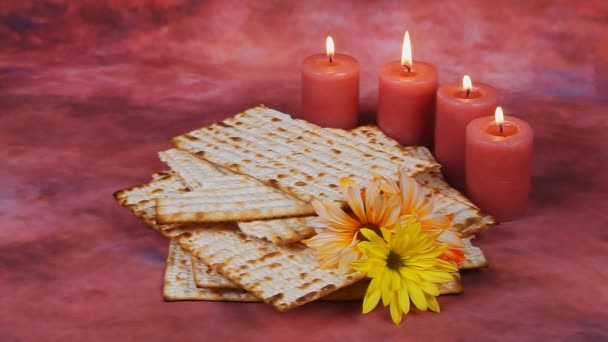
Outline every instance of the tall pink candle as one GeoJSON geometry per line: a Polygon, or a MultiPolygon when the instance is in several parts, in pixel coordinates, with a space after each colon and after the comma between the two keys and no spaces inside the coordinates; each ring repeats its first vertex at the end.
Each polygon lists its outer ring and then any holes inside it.
{"type": "Polygon", "coordinates": [[[302,112],[304,119],[323,127],[328,127],[348,129],[357,126],[358,120],[359,98],[359,85],[360,69],[358,61],[352,57],[347,55],[334,53],[333,40],[328,36],[327,43],[327,53],[312,55],[305,59],[301,68],[302,100],[302,112]]]}
{"type": "Polygon", "coordinates": [[[464,187],[465,169],[465,137],[467,125],[475,118],[491,115],[498,103],[498,91],[492,86],[479,82],[472,83],[469,77],[465,75],[462,84],[454,83],[444,85],[439,88],[437,94],[436,117],[434,140],[435,155],[442,165],[442,172],[453,186],[460,188],[464,187]]]}
{"type": "Polygon", "coordinates": [[[413,61],[411,57],[411,47],[409,43],[409,35],[406,31],[401,62],[397,61],[387,63],[381,68],[379,78],[378,121],[378,126],[388,135],[403,145],[418,145],[431,146],[433,139],[433,131],[436,95],[438,79],[436,70],[432,65],[418,61],[413,61]]]}
{"type": "Polygon", "coordinates": [[[530,186],[531,170],[531,160],[533,144],[533,130],[525,121],[512,117],[505,117],[501,125],[502,111],[499,106],[495,117],[483,117],[475,119],[466,128],[466,189],[469,196],[474,203],[500,221],[511,221],[524,215],[526,208],[530,186]]]}

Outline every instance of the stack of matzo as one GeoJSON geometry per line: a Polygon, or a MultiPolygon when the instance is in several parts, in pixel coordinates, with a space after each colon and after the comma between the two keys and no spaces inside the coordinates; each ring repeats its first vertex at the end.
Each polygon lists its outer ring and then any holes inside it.
{"type": "MultiPolygon", "coordinates": [[[[158,153],[171,170],[154,174],[150,183],[119,191],[114,195],[117,200],[155,229],[171,240],[165,276],[164,295],[166,300],[264,301],[280,310],[287,310],[317,299],[338,300],[362,299],[366,288],[365,276],[357,272],[344,274],[335,269],[321,268],[312,250],[299,242],[314,235],[316,217],[310,203],[312,199],[328,200],[343,204],[343,196],[337,184],[342,177],[350,177],[360,184],[366,184],[376,174],[396,179],[398,167],[404,167],[408,173],[434,194],[437,208],[442,212],[455,214],[452,228],[465,235],[465,259],[460,268],[467,269],[487,266],[482,251],[470,243],[473,234],[493,224],[495,220],[483,213],[461,194],[447,185],[438,171],[440,167],[425,147],[402,147],[373,126],[365,126],[349,131],[323,128],[264,107],[256,107],[216,124],[173,138],[176,148],[158,153]]],[[[457,273],[454,282],[439,285],[442,294],[461,293],[460,277],[457,273]]]]}

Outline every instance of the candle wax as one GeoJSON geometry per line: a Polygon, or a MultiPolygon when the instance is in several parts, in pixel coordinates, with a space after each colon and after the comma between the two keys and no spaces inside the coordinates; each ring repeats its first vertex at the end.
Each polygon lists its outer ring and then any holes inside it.
{"type": "Polygon", "coordinates": [[[330,63],[328,55],[316,54],[305,59],[302,65],[301,72],[302,96],[302,112],[304,119],[323,127],[328,127],[348,129],[357,126],[358,120],[359,98],[359,84],[360,70],[358,61],[350,56],[342,54],[335,54],[330,63]]]}
{"type": "Polygon", "coordinates": [[[479,82],[475,82],[468,95],[460,83],[452,83],[441,86],[437,93],[436,119],[434,139],[435,156],[442,165],[442,172],[453,186],[460,188],[464,188],[465,168],[465,137],[467,125],[474,119],[492,114],[498,103],[498,91],[492,86],[479,82]]]}
{"type": "Polygon", "coordinates": [[[434,116],[437,86],[437,72],[433,66],[424,62],[414,61],[410,72],[397,61],[386,63],[381,69],[379,78],[378,121],[378,126],[388,135],[403,145],[418,145],[431,146],[433,139],[434,116]]]}
{"type": "Polygon", "coordinates": [[[505,117],[505,122],[502,126],[502,132],[492,116],[475,119],[467,126],[466,135],[466,189],[471,200],[483,210],[494,216],[498,220],[503,222],[513,220],[524,215],[530,187],[532,150],[533,146],[533,130],[525,121],[512,117],[505,117]]]}

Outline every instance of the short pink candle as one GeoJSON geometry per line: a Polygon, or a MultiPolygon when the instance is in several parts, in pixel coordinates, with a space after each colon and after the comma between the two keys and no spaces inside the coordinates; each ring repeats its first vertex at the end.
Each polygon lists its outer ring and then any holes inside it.
{"type": "Polygon", "coordinates": [[[409,34],[406,33],[401,61],[389,62],[381,68],[379,77],[378,126],[388,135],[403,145],[417,145],[432,146],[435,106],[438,79],[436,70],[432,65],[411,59],[411,48],[409,44],[409,34]]]}
{"type": "Polygon", "coordinates": [[[439,88],[437,94],[436,117],[434,140],[435,155],[442,165],[442,172],[454,187],[464,188],[465,172],[465,137],[467,125],[475,118],[491,115],[498,103],[498,91],[492,86],[479,82],[472,83],[469,77],[465,75],[462,84],[454,83],[444,85],[439,88]]]}
{"type": "Polygon", "coordinates": [[[466,189],[471,200],[483,210],[494,216],[498,220],[504,222],[516,219],[524,215],[526,208],[530,186],[531,170],[531,160],[533,144],[533,130],[525,121],[512,117],[506,117],[501,125],[496,122],[501,122],[502,111],[498,107],[496,117],[484,117],[473,120],[466,128],[466,189]]]}
{"type": "Polygon", "coordinates": [[[348,129],[357,126],[358,121],[360,68],[357,60],[350,56],[342,54],[335,54],[333,50],[333,40],[328,36],[327,45],[327,54],[318,54],[310,56],[304,60],[301,70],[302,98],[302,112],[304,119],[323,127],[328,127],[348,129]]]}

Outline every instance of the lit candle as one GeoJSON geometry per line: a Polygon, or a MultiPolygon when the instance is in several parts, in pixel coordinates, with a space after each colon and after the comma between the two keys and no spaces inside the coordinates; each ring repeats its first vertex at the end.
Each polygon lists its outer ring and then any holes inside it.
{"type": "Polygon", "coordinates": [[[500,221],[510,221],[524,215],[530,187],[532,150],[533,146],[533,129],[524,121],[511,116],[504,118],[501,107],[496,107],[495,117],[483,117],[475,119],[466,128],[466,188],[469,196],[474,203],[500,221]]]}
{"type": "Polygon", "coordinates": [[[454,83],[444,85],[439,88],[437,94],[437,99],[435,133],[435,155],[442,165],[442,171],[453,186],[460,188],[464,186],[465,170],[465,138],[466,128],[470,121],[479,117],[490,115],[498,103],[498,91],[492,86],[479,82],[473,83],[468,75],[464,75],[462,84],[454,83]]]}
{"type": "Polygon", "coordinates": [[[401,61],[395,61],[387,63],[381,68],[379,78],[378,125],[386,134],[404,145],[419,145],[430,146],[433,141],[433,134],[435,103],[437,87],[437,71],[432,65],[412,59],[412,53],[409,34],[406,30],[403,43],[401,61]]]}
{"type": "Polygon", "coordinates": [[[317,54],[310,56],[303,61],[301,72],[302,96],[302,112],[304,119],[321,126],[347,129],[357,126],[359,102],[359,80],[360,70],[358,61],[351,56],[335,53],[334,40],[330,37],[326,38],[326,54],[317,54]]]}

